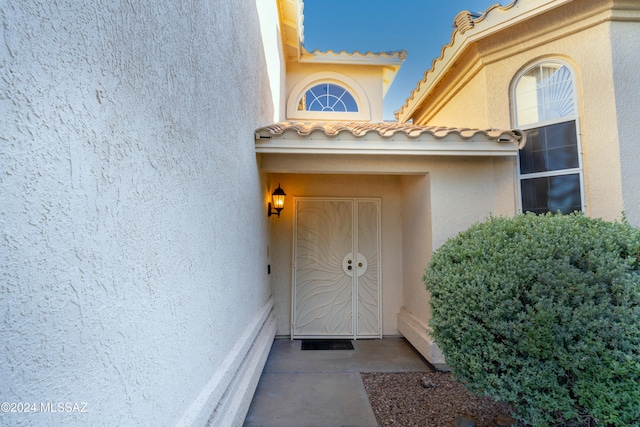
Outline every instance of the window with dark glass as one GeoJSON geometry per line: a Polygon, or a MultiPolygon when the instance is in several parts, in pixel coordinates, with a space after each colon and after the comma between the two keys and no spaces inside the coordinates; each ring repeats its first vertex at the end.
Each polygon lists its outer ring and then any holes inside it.
{"type": "Polygon", "coordinates": [[[573,78],[567,66],[559,63],[548,62],[532,67],[519,77],[514,93],[516,126],[524,130],[527,136],[527,143],[519,154],[519,171],[522,211],[539,213],[554,212],[568,213],[583,210],[582,173],[573,84],[573,78]]]}

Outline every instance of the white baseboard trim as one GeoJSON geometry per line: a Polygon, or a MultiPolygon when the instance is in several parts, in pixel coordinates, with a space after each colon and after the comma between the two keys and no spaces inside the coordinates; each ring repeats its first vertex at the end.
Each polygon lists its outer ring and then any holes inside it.
{"type": "Polygon", "coordinates": [[[446,363],[443,355],[427,331],[429,326],[426,321],[419,318],[412,312],[403,307],[397,318],[398,330],[428,362],[432,364],[436,369],[446,371],[450,370],[446,363]]]}
{"type": "Polygon", "coordinates": [[[201,426],[242,426],[275,336],[276,328],[276,322],[273,310],[273,301],[271,297],[265,304],[249,326],[244,331],[232,349],[202,390],[190,407],[177,424],[182,427],[201,426]]]}

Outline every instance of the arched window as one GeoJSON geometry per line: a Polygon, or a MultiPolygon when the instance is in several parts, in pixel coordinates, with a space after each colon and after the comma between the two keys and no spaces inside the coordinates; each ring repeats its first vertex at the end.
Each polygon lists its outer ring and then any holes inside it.
{"type": "Polygon", "coordinates": [[[330,71],[323,71],[311,74],[300,79],[288,92],[286,107],[286,120],[355,121],[363,121],[382,120],[382,118],[372,117],[372,113],[367,92],[362,87],[359,82],[346,75],[330,71]]]}
{"type": "Polygon", "coordinates": [[[573,75],[568,66],[562,63],[549,61],[537,64],[523,72],[516,80],[513,98],[515,114],[515,127],[524,130],[527,136],[527,142],[524,148],[519,154],[519,174],[522,211],[539,213],[554,212],[568,213],[584,210],[583,181],[582,165],[573,75]]]}
{"type": "Polygon", "coordinates": [[[307,90],[301,98],[298,104],[298,111],[346,112],[358,112],[358,106],[352,94],[346,89],[339,85],[332,83],[322,83],[314,86],[307,90]]]}

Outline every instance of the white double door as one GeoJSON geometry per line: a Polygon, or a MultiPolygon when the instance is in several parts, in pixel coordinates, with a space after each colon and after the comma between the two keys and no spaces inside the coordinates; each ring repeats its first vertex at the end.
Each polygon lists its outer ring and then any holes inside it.
{"type": "Polygon", "coordinates": [[[331,199],[323,198],[297,198],[296,203],[294,241],[294,255],[292,309],[292,338],[382,338],[380,292],[380,199],[350,198],[331,199]]]}

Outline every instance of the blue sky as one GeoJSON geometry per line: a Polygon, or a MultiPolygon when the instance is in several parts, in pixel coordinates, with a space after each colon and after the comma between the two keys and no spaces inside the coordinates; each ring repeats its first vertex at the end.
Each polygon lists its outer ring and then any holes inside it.
{"type": "Polygon", "coordinates": [[[309,50],[321,50],[374,52],[404,50],[408,51],[408,56],[396,77],[385,99],[384,106],[384,120],[394,120],[393,112],[401,107],[426,70],[430,69],[433,59],[439,57],[442,47],[450,42],[455,16],[461,11],[483,12],[490,6],[497,3],[510,4],[510,0],[503,1],[493,0],[304,0],[304,45],[309,50]]]}

